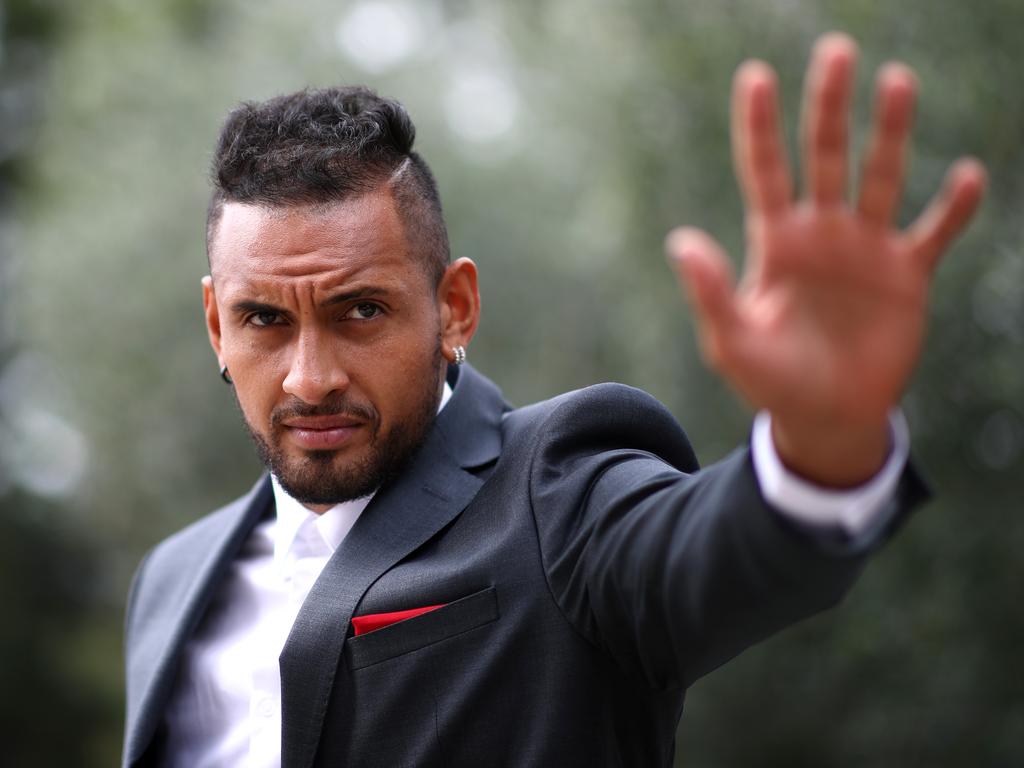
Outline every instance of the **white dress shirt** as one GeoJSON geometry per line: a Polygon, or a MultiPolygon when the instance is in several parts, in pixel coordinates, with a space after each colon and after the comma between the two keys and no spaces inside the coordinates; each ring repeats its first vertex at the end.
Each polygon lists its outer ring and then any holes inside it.
{"type": "Polygon", "coordinates": [[[370,496],[336,506],[319,516],[286,494],[273,477],[276,517],[260,523],[249,537],[213,601],[207,616],[187,647],[176,686],[166,717],[168,728],[168,765],[183,768],[215,768],[226,766],[275,767],[280,765],[281,735],[281,694],[278,658],[300,608],[317,577],[370,500],[370,496]]]}
{"type": "MultiPolygon", "coordinates": [[[[184,651],[179,674],[165,716],[168,737],[166,765],[176,768],[219,768],[225,766],[279,768],[281,760],[281,689],[278,659],[299,610],[319,574],[370,501],[372,495],[338,505],[319,516],[291,498],[272,477],[277,516],[258,524],[233,562],[229,574],[217,590],[207,614],[184,651]]],[[[907,430],[901,416],[892,418],[893,449],[885,467],[874,479],[857,489],[839,492],[816,488],[785,469],[773,448],[767,414],[758,414],[752,436],[753,463],[763,495],[773,507],[801,522],[826,526],[839,525],[853,535],[867,527],[892,496],[909,452],[907,430]]],[[[452,392],[446,383],[440,409],[446,404],[452,392]]]]}

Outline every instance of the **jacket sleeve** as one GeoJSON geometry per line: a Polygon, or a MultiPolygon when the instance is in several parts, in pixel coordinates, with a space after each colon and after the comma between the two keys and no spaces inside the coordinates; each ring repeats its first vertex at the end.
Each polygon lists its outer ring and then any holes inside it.
{"type": "Polygon", "coordinates": [[[564,615],[584,636],[654,688],[663,689],[686,686],[761,639],[798,620],[835,604],[853,583],[868,556],[925,493],[913,470],[908,470],[892,503],[899,506],[871,546],[850,548],[792,524],[767,505],[760,493],[747,447],[700,471],[685,434],[665,408],[643,392],[615,385],[604,385],[579,392],[553,406],[538,431],[530,478],[531,501],[549,586],[564,615]]]}

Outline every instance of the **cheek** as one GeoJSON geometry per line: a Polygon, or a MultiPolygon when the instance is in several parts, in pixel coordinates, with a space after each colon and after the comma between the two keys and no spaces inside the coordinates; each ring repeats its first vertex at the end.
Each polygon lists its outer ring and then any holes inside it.
{"type": "Polygon", "coordinates": [[[276,340],[265,338],[244,329],[232,328],[224,333],[222,339],[222,351],[225,361],[232,370],[245,371],[255,375],[269,376],[287,362],[287,344],[269,343],[276,340]]]}
{"type": "Polygon", "coordinates": [[[233,337],[225,336],[223,355],[233,379],[236,396],[245,416],[251,424],[258,425],[268,422],[270,413],[276,405],[282,390],[282,382],[287,372],[286,357],[281,351],[267,351],[239,335],[233,337]]]}
{"type": "Polygon", "coordinates": [[[386,330],[370,339],[366,345],[356,345],[345,351],[359,360],[361,367],[367,366],[375,370],[386,368],[396,371],[422,374],[425,362],[431,360],[438,343],[440,328],[439,319],[429,306],[390,324],[386,330]]]}
{"type": "Polygon", "coordinates": [[[361,390],[371,398],[385,420],[400,420],[414,412],[422,402],[424,389],[440,381],[440,365],[436,356],[439,326],[425,323],[411,332],[391,335],[380,339],[373,347],[356,351],[350,360],[350,374],[361,390]]]}

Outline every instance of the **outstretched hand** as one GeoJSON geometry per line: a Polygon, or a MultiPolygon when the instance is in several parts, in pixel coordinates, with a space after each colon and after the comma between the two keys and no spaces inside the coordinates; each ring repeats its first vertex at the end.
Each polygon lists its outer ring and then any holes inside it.
{"type": "Polygon", "coordinates": [[[747,61],[734,76],[732,123],[734,164],[745,202],[747,250],[744,275],[737,289],[728,261],[719,245],[702,231],[684,227],[671,232],[666,246],[692,302],[704,358],[754,407],[772,413],[772,434],[779,455],[790,469],[821,485],[841,487],[861,483],[880,469],[888,450],[888,412],[899,400],[918,359],[924,335],[929,282],[941,254],[972,216],[985,188],[985,171],[977,161],[965,158],[952,165],[942,189],[916,221],[903,231],[893,226],[901,195],[917,80],[909,68],[894,62],[883,67],[877,76],[875,116],[855,204],[847,201],[849,112],[857,51],[854,41],[842,34],[829,34],[816,43],[807,74],[801,127],[803,196],[796,199],[781,134],[776,73],[764,62],[747,61]]]}

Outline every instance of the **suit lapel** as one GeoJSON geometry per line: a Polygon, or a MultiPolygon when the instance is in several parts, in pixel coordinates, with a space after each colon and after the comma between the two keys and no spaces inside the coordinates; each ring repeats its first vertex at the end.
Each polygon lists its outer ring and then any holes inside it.
{"type": "MultiPolygon", "coordinates": [[[[210,531],[194,529],[187,544],[179,547],[172,566],[176,572],[166,580],[169,585],[181,584],[180,588],[170,588],[145,624],[146,635],[140,638],[129,662],[129,702],[126,739],[126,761],[129,766],[140,758],[155,734],[171,691],[183,648],[195,630],[213,594],[222,581],[226,570],[256,523],[272,501],[271,483],[265,475],[247,495],[237,500],[202,523],[210,527],[210,531]]],[[[147,582],[160,580],[167,575],[146,570],[143,579],[147,582]]],[[[147,569],[158,569],[162,564],[147,562],[147,569]]]]}
{"type": "Polygon", "coordinates": [[[322,572],[302,606],[280,658],[282,683],[282,766],[286,768],[308,768],[313,762],[351,616],[364,593],[382,574],[435,535],[468,505],[484,481],[467,469],[494,461],[500,451],[500,418],[504,407],[500,393],[491,383],[467,367],[459,373],[459,383],[424,445],[396,483],[379,491],[322,572]]]}

